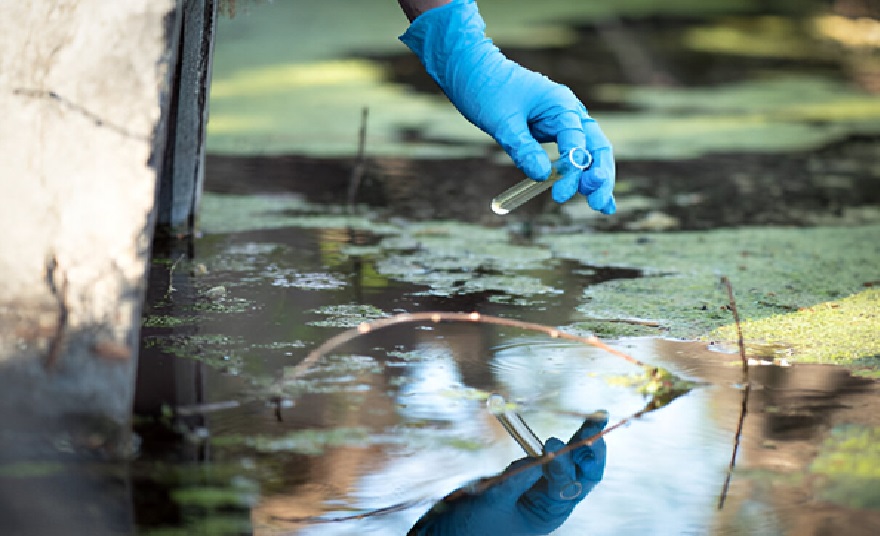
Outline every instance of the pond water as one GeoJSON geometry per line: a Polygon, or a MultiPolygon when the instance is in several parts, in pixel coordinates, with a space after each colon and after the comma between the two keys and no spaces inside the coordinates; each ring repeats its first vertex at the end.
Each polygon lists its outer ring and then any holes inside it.
{"type": "Polygon", "coordinates": [[[141,534],[404,534],[442,497],[478,479],[496,475],[525,455],[485,407],[490,392],[505,396],[539,437],[567,439],[598,409],[609,413],[606,474],[554,534],[877,534],[880,530],[877,382],[828,365],[787,365],[790,349],[781,345],[750,369],[751,388],[746,391],[736,347],[692,340],[731,320],[713,270],[736,274],[744,311],[759,317],[857,292],[877,280],[880,199],[876,48],[852,48],[833,37],[850,15],[823,3],[667,3],[623,2],[614,7],[568,2],[514,3],[480,0],[481,9],[509,55],[575,88],[603,125],[619,153],[619,215],[600,219],[571,202],[561,209],[535,200],[505,220],[489,213],[489,199],[521,177],[426,84],[411,56],[385,43],[403,27],[393,2],[372,2],[358,17],[338,2],[238,3],[236,19],[221,21],[199,236],[155,242],[141,344],[136,410],[141,451],[132,466],[135,519],[141,534]],[[648,404],[642,368],[605,349],[516,327],[467,321],[403,323],[363,334],[321,356],[304,374],[295,368],[311,351],[337,334],[402,313],[463,312],[549,326],[583,337],[594,333],[616,350],[672,374],[690,388],[634,419],[648,404]],[[647,259],[614,256],[613,236],[638,246],[662,247],[664,231],[719,229],[728,234],[699,236],[699,247],[647,259]],[[350,205],[349,188],[362,106],[370,107],[365,173],[350,205]],[[331,19],[351,32],[326,32],[331,19]],[[786,235],[789,226],[824,226],[786,235]],[[614,309],[615,291],[630,309],[614,309]],[[736,471],[728,473],[737,444],[736,471]]]}
{"type": "MultiPolygon", "coordinates": [[[[518,403],[523,417],[541,438],[571,436],[586,415],[601,408],[610,412],[611,424],[641,410],[649,400],[632,386],[618,385],[613,378],[642,372],[638,367],[600,349],[511,328],[453,323],[402,325],[364,336],[330,353],[301,378],[286,378],[306,350],[342,329],[399,311],[464,310],[551,322],[563,320],[557,303],[576,288],[558,286],[548,297],[530,298],[495,291],[436,296],[427,287],[384,279],[365,257],[354,255],[328,269],[352,238],[369,243],[375,236],[324,229],[283,229],[224,234],[196,240],[192,259],[154,264],[154,285],[166,293],[169,280],[175,291],[160,298],[146,319],[143,363],[158,375],[158,366],[169,367],[175,395],[166,400],[170,427],[187,437],[171,448],[194,456],[177,459],[182,473],[200,466],[195,482],[179,482],[172,494],[180,511],[210,523],[213,515],[239,505],[241,523],[251,522],[258,533],[347,534],[403,534],[433,502],[470,481],[497,473],[523,454],[485,408],[485,393],[497,392],[518,403]],[[326,522],[401,505],[393,512],[345,521],[326,522]],[[529,300],[528,307],[505,305],[499,298],[529,300]]],[[[704,533],[711,524],[731,452],[741,393],[734,374],[715,384],[702,386],[608,436],[608,475],[559,532],[563,534],[637,532],[704,533]]],[[[635,338],[613,344],[634,357],[693,378],[691,361],[706,356],[705,345],[635,338]]],[[[146,442],[143,451],[147,459],[157,453],[146,442]]]]}
{"type": "MultiPolygon", "coordinates": [[[[604,408],[612,425],[642,410],[651,399],[620,378],[641,374],[641,368],[605,350],[516,328],[463,322],[401,324],[361,336],[327,353],[302,376],[292,372],[308,351],[343,330],[403,312],[466,311],[557,326],[577,319],[570,302],[588,286],[645,275],[633,270],[604,270],[550,258],[523,238],[485,239],[479,252],[452,238],[466,225],[444,222],[365,225],[369,216],[342,216],[339,209],[276,196],[225,196],[208,193],[205,207],[221,208],[217,225],[235,226],[255,222],[261,229],[208,233],[190,243],[157,245],[151,278],[150,308],[145,319],[137,412],[143,416],[141,457],[136,464],[135,504],[138,522],[146,534],[173,526],[214,534],[402,534],[441,497],[473,480],[496,474],[524,454],[484,407],[486,394],[496,392],[511,400],[540,438],[572,436],[587,414],[604,408]],[[506,240],[513,253],[489,251],[506,240]],[[468,264],[477,262],[483,267],[464,273],[468,264]]],[[[554,534],[672,534],[751,533],[757,527],[783,527],[790,519],[791,501],[755,495],[753,478],[735,475],[725,511],[718,511],[745,394],[737,355],[713,350],[705,343],[642,336],[608,341],[616,349],[696,383],[688,393],[608,434],[606,477],[554,534]]],[[[818,451],[828,428],[854,420],[836,417],[837,410],[877,394],[875,382],[856,379],[837,367],[756,366],[740,464],[759,474],[784,468],[783,476],[758,478],[759,491],[810,471],[804,449],[818,451]]]]}

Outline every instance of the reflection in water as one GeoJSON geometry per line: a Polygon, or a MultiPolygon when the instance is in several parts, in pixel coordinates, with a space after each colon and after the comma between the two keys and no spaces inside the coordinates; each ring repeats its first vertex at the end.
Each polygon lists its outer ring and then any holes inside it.
{"type": "MultiPolygon", "coordinates": [[[[420,287],[395,280],[349,276],[369,266],[371,253],[338,258],[325,254],[339,249],[347,234],[300,230],[295,232],[270,230],[204,236],[169,275],[180,251],[169,249],[154,271],[155,298],[144,337],[141,414],[156,413],[156,427],[140,427],[145,445],[136,467],[136,510],[140,527],[221,525],[213,534],[404,534],[443,497],[466,498],[452,492],[503,471],[523,454],[485,407],[487,393],[497,392],[513,403],[539,437],[569,437],[597,407],[609,409],[608,459],[604,479],[553,534],[705,534],[720,526],[741,523],[746,512],[765,511],[763,522],[776,515],[776,503],[746,476],[752,468],[805,467],[807,456],[794,456],[803,445],[817,442],[828,411],[840,412],[842,393],[858,393],[845,371],[820,367],[761,367],[752,374],[758,385],[744,428],[743,449],[725,509],[718,516],[717,499],[725,476],[742,399],[740,367],[724,365],[735,358],[704,350],[706,345],[659,339],[620,339],[612,348],[637,357],[639,365],[586,345],[506,326],[489,326],[473,322],[397,325],[351,338],[300,374],[303,355],[344,328],[364,322],[390,322],[397,311],[480,310],[484,319],[496,312],[517,311],[517,319],[544,321],[571,309],[560,300],[545,311],[489,301],[486,295],[425,296],[420,287]],[[296,273],[336,274],[338,285],[276,285],[279,267],[296,266],[296,273]],[[699,379],[709,383],[687,392],[693,385],[667,379],[699,379]],[[222,297],[211,291],[221,285],[227,291],[222,297]],[[167,295],[170,275],[176,290],[167,295]]],[[[566,291],[553,300],[571,298],[583,282],[569,265],[547,264],[540,275],[566,291]]],[[[506,490],[506,477],[488,480],[506,490]]]]}
{"type": "MultiPolygon", "coordinates": [[[[276,286],[269,265],[297,265],[304,272],[321,273],[321,261],[309,255],[311,233],[220,235],[198,240],[192,262],[178,263],[172,303],[154,305],[153,313],[183,320],[146,328],[142,366],[179,363],[179,375],[142,376],[156,384],[140,386],[157,415],[155,428],[140,427],[145,444],[136,467],[135,505],[140,528],[221,526],[208,534],[405,534],[441,497],[503,470],[523,454],[484,406],[487,392],[503,393],[541,438],[571,435],[596,408],[607,407],[614,424],[649,407],[653,400],[622,379],[641,378],[646,370],[600,350],[545,336],[528,336],[518,330],[472,324],[437,324],[388,328],[351,341],[301,378],[289,373],[304,351],[337,331],[315,322],[328,304],[371,303],[379,311],[441,307],[453,310],[487,308],[475,302],[448,303],[409,294],[413,287],[389,281],[385,287],[308,289],[276,286]],[[259,307],[225,309],[204,294],[222,283],[229,291],[225,300],[244,299],[259,307]],[[190,268],[204,263],[208,272],[190,268]]],[[[776,511],[765,494],[754,495],[749,479],[737,470],[721,521],[716,518],[717,498],[725,475],[741,401],[741,369],[724,365],[731,357],[706,351],[703,344],[649,338],[619,340],[613,347],[686,378],[698,378],[709,383],[615,429],[605,439],[609,450],[604,479],[553,534],[706,534],[716,523],[737,524],[745,512],[776,511]]],[[[819,439],[818,428],[856,386],[826,369],[765,367],[753,373],[760,387],[746,423],[740,468],[794,466],[798,447],[819,439]]],[[[158,263],[153,282],[162,297],[167,289],[170,263],[158,263]]]]}
{"type": "MultiPolygon", "coordinates": [[[[439,324],[388,328],[351,341],[301,377],[292,366],[309,341],[327,340],[333,330],[316,321],[328,303],[371,303],[377,311],[412,310],[428,306],[455,310],[487,307],[462,296],[461,304],[407,294],[411,287],[390,281],[369,289],[349,284],[311,289],[295,286],[277,287],[271,266],[295,266],[304,273],[328,272],[308,231],[283,234],[268,230],[265,235],[217,235],[197,241],[192,261],[177,263],[172,299],[165,298],[171,263],[156,263],[153,282],[158,294],[151,316],[168,319],[144,329],[143,367],[172,362],[194,366],[140,388],[159,422],[171,412],[172,430],[146,429],[136,503],[141,527],[167,524],[193,526],[224,521],[217,534],[235,533],[245,520],[256,534],[405,534],[437,500],[474,481],[502,471],[522,454],[484,406],[486,393],[496,391],[515,403],[541,438],[572,434],[596,408],[606,407],[615,421],[643,410],[647,401],[635,386],[613,381],[627,375],[639,376],[644,369],[597,349],[544,336],[526,338],[521,330],[472,324],[439,324]],[[151,460],[173,461],[177,468],[170,474],[150,474],[151,460]],[[207,292],[223,284],[227,296],[213,300],[207,292]],[[176,431],[183,434],[184,442],[160,442],[176,431]],[[240,299],[259,307],[223,307],[240,299]]],[[[623,498],[642,487],[652,497],[641,505],[645,515],[628,518],[629,529],[646,531],[664,510],[677,512],[669,527],[704,526],[721,478],[730,434],[717,428],[703,409],[707,397],[703,389],[617,430],[607,439],[612,450],[608,475],[581,508],[575,508],[556,534],[581,534],[586,526],[595,534],[615,534],[621,522],[623,498]],[[702,459],[684,478],[668,473],[683,457],[702,459]],[[676,507],[655,499],[673,493],[681,502],[676,507]]],[[[652,343],[632,341],[614,347],[652,363],[659,359],[652,343]]],[[[349,266],[333,264],[333,272],[345,274],[349,266]]]]}
{"type": "Polygon", "coordinates": [[[563,524],[581,500],[585,498],[602,479],[605,465],[606,445],[601,436],[589,445],[582,442],[599,433],[607,423],[607,413],[597,417],[588,418],[567,443],[578,448],[562,451],[563,444],[558,438],[550,438],[544,446],[545,456],[553,452],[553,458],[543,463],[536,463],[534,458],[526,457],[514,462],[502,473],[489,481],[479,481],[450,494],[423,516],[410,531],[410,535],[468,535],[502,534],[527,536],[548,534],[563,524]]]}

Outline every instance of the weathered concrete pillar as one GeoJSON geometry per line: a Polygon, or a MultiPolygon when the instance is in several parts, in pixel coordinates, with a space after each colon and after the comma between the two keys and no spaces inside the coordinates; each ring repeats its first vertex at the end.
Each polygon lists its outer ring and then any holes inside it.
{"type": "MultiPolygon", "coordinates": [[[[2,1],[0,23],[0,191],[0,521],[0,532],[14,534],[97,534],[130,532],[131,507],[122,475],[88,474],[65,463],[120,457],[130,448],[130,425],[142,297],[154,225],[159,178],[168,154],[181,166],[199,170],[188,138],[167,136],[181,116],[201,117],[196,113],[171,114],[172,104],[189,100],[187,69],[180,68],[180,98],[172,101],[179,37],[184,26],[182,0],[34,0],[27,2],[2,1]]],[[[185,0],[190,11],[214,0],[185,0]]]]}

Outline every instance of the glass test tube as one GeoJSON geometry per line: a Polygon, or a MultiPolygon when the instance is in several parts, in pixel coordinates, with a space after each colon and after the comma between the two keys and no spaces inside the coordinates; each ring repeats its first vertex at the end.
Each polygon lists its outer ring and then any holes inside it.
{"type": "Polygon", "coordinates": [[[543,454],[543,444],[533,431],[529,427],[518,413],[507,408],[507,404],[503,396],[496,394],[491,394],[487,400],[487,407],[491,413],[495,416],[508,433],[530,457],[541,457],[543,454]]]}
{"type": "Polygon", "coordinates": [[[544,181],[537,181],[530,179],[525,179],[492,199],[491,208],[495,214],[504,215],[515,209],[549,188],[565,174],[562,170],[565,165],[565,158],[575,167],[582,170],[589,168],[592,163],[592,155],[585,149],[578,147],[572,149],[552,163],[552,170],[550,176],[544,181]],[[586,162],[580,165],[575,158],[575,153],[579,150],[586,154],[586,162]]]}

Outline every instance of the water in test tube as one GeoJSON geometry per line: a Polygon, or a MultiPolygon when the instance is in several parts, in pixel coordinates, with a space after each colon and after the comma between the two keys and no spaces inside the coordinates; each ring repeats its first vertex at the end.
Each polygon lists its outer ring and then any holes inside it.
{"type": "Polygon", "coordinates": [[[491,208],[495,214],[504,215],[515,209],[549,188],[569,170],[569,163],[580,170],[588,169],[592,163],[592,157],[590,153],[582,148],[577,147],[572,149],[553,162],[550,176],[544,181],[537,181],[530,179],[525,179],[492,199],[491,208]],[[585,155],[583,164],[578,161],[577,157],[582,151],[585,155]]]}

